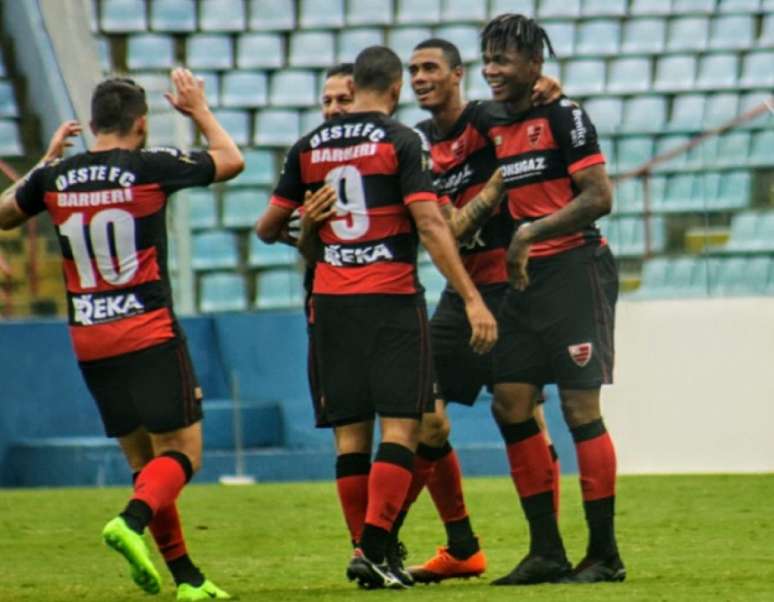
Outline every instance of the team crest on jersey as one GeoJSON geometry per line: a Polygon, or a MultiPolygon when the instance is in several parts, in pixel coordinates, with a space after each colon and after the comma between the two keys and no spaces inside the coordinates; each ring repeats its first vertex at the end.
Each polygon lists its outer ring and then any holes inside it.
{"type": "Polygon", "coordinates": [[[451,145],[450,149],[452,153],[455,158],[460,159],[464,157],[465,153],[465,146],[462,140],[456,139],[451,145]]]}
{"type": "Polygon", "coordinates": [[[529,142],[532,147],[536,147],[538,142],[539,141],[543,131],[543,124],[532,124],[527,127],[527,137],[529,142]]]}
{"type": "Polygon", "coordinates": [[[568,351],[571,358],[576,365],[582,368],[586,366],[591,359],[593,351],[593,346],[591,342],[582,343],[568,346],[568,351]]]}

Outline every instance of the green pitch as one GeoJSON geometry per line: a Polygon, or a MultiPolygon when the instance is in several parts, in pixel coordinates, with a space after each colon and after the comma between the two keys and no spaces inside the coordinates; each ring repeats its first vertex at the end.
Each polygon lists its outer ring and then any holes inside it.
{"type": "MultiPolygon", "coordinates": [[[[342,576],[351,551],[332,483],[274,484],[241,487],[191,486],[182,494],[181,511],[192,557],[215,582],[244,601],[328,601],[396,598],[438,602],[482,600],[601,601],[774,601],[774,475],[724,476],[623,477],[619,485],[618,521],[619,543],[629,573],[626,583],[588,586],[544,586],[524,588],[492,588],[487,581],[510,570],[526,550],[526,530],[510,479],[468,479],[466,495],[474,524],[491,564],[485,579],[416,587],[406,592],[360,592],[342,576]]],[[[0,492],[0,598],[2,602],[174,600],[173,583],[157,553],[154,557],[164,580],[161,594],[151,598],[132,585],[125,562],[101,543],[100,529],[123,506],[130,489],[113,489],[7,490],[0,492]]],[[[410,552],[409,562],[423,561],[443,539],[443,530],[425,493],[404,526],[403,538],[410,552]]],[[[571,560],[580,560],[586,540],[576,479],[563,480],[561,525],[571,560]]]]}

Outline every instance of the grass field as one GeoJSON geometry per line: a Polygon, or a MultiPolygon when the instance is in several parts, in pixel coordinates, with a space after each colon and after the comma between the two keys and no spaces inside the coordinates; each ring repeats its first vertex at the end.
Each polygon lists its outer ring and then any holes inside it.
{"type": "MultiPolygon", "coordinates": [[[[509,479],[468,479],[467,498],[473,520],[491,564],[485,579],[416,587],[407,592],[362,592],[343,578],[350,550],[332,483],[270,484],[243,487],[191,486],[183,493],[181,504],[191,555],[219,585],[245,600],[310,601],[401,598],[422,601],[490,600],[601,601],[773,601],[774,589],[774,475],[723,476],[623,477],[619,483],[618,522],[619,542],[629,575],[625,583],[588,586],[535,586],[527,588],[492,588],[488,580],[509,571],[526,550],[526,527],[509,479]]],[[[101,544],[99,534],[104,523],[123,507],[129,489],[4,490],[0,495],[0,601],[69,601],[96,602],[151,599],[130,582],[122,559],[101,544]]],[[[443,530],[425,493],[406,522],[402,535],[414,562],[425,559],[443,539],[443,530]]],[[[585,535],[576,479],[563,480],[561,523],[570,558],[577,561],[584,551],[585,535]]],[[[172,579],[164,571],[165,585],[156,600],[174,600],[172,579]]]]}

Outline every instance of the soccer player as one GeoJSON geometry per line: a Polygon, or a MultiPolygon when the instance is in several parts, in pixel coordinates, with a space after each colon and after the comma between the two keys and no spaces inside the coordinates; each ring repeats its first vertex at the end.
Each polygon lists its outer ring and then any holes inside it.
{"type": "MultiPolygon", "coordinates": [[[[450,201],[441,206],[454,235],[460,242],[460,251],[465,267],[491,310],[496,313],[507,287],[505,251],[510,239],[513,223],[499,195],[481,195],[482,190],[497,166],[494,149],[483,133],[476,130],[471,118],[480,108],[478,102],[464,103],[460,87],[464,70],[457,46],[443,39],[429,39],[416,46],[409,63],[412,88],[421,107],[431,112],[433,117],[416,125],[430,141],[437,192],[450,201]]],[[[434,412],[423,417],[415,462],[415,475],[399,523],[426,483],[447,532],[447,545],[439,549],[437,554],[422,565],[408,568],[416,581],[423,582],[480,575],[486,570],[486,559],[473,532],[464,500],[459,461],[449,442],[450,424],[445,405],[448,400],[472,406],[482,386],[493,387],[492,354],[475,355],[467,344],[469,333],[461,300],[454,290],[446,288],[430,324],[437,396],[434,412]]],[[[548,77],[535,84],[534,101],[544,104],[546,97],[559,97],[559,84],[548,77]]],[[[535,416],[545,431],[542,408],[538,406],[535,416]]],[[[558,487],[558,466],[555,472],[558,487]]]]}
{"type": "Polygon", "coordinates": [[[624,580],[626,573],[618,552],[614,529],[616,461],[612,442],[601,417],[600,386],[611,382],[613,363],[613,320],[619,280],[612,253],[593,222],[611,211],[612,193],[594,127],[584,110],[566,97],[541,108],[533,105],[531,91],[542,70],[544,47],[553,53],[547,34],[534,20],[515,14],[504,14],[492,20],[482,32],[483,73],[496,101],[481,123],[493,143],[507,186],[509,212],[517,224],[506,255],[511,285],[498,316],[502,333],[494,354],[495,384],[494,412],[506,445],[512,475],[529,525],[531,540],[530,551],[511,573],[493,582],[498,586],[563,581],[575,583],[624,580]],[[575,442],[585,511],[590,537],[585,558],[571,571],[552,505],[553,464],[549,449],[533,415],[537,391],[548,382],[558,383],[563,414],[575,442]]]}
{"type": "Polygon", "coordinates": [[[463,267],[450,232],[438,208],[427,157],[423,153],[420,135],[388,117],[397,107],[402,81],[402,66],[398,57],[388,48],[377,46],[364,49],[355,60],[354,77],[355,100],[348,114],[327,122],[299,140],[291,149],[271,203],[288,214],[302,203],[305,192],[329,185],[336,193],[335,213],[319,229],[321,248],[314,277],[315,351],[323,403],[328,419],[334,424],[337,452],[337,475],[360,474],[370,458],[374,414],[379,414],[382,439],[367,477],[350,484],[368,504],[362,529],[341,500],[352,536],[360,528],[359,545],[346,573],[365,587],[406,587],[385,562],[387,539],[410,485],[421,414],[432,404],[430,359],[424,299],[416,278],[417,238],[421,239],[434,261],[462,296],[471,328],[470,344],[477,352],[487,352],[496,338],[497,324],[463,267]]]}
{"type": "Polygon", "coordinates": [[[166,257],[167,243],[165,212],[168,196],[182,188],[207,185],[234,177],[243,169],[243,158],[238,148],[207,107],[202,83],[187,70],[175,69],[171,76],[176,93],[166,95],[173,107],[191,119],[209,143],[208,151],[187,153],[173,148],[143,150],[147,134],[147,107],[144,90],[128,78],[109,78],[98,85],[91,98],[91,126],[96,139],[91,150],[60,160],[68,138],[81,130],[76,122],[67,122],[58,129],[43,160],[21,181],[4,191],[0,200],[0,228],[15,228],[36,214],[47,210],[56,227],[61,247],[68,300],[70,334],[83,377],[98,406],[107,435],[117,439],[134,474],[134,493],[123,511],[103,527],[104,542],[126,558],[135,584],[152,595],[160,591],[161,578],[151,559],[142,534],[149,528],[176,582],[178,600],[230,599],[229,595],[202,574],[187,552],[176,504],[178,494],[202,464],[201,393],[196,381],[183,333],[173,312],[166,257]]]}

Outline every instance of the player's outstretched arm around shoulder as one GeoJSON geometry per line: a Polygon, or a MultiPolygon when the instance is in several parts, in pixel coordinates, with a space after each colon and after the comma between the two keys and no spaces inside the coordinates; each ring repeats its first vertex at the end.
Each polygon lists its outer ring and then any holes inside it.
{"type": "Polygon", "coordinates": [[[195,77],[188,69],[176,68],[171,72],[171,79],[176,92],[164,94],[171,105],[182,114],[191,118],[208,142],[208,151],[212,158],[215,166],[215,181],[224,181],[232,178],[241,172],[244,168],[244,160],[241,152],[232,138],[217,120],[210,110],[206,99],[203,80],[195,77]]]}
{"type": "Polygon", "coordinates": [[[427,249],[437,267],[464,300],[468,319],[470,323],[472,332],[470,344],[477,353],[485,353],[493,347],[498,337],[496,320],[488,309],[464,267],[458,253],[454,238],[435,201],[416,201],[408,205],[418,231],[422,243],[427,249]]]}
{"type": "Polygon", "coordinates": [[[38,163],[23,177],[4,190],[0,196],[0,229],[9,230],[19,226],[28,220],[32,216],[20,208],[16,197],[18,189],[28,184],[32,173],[49,162],[62,157],[65,149],[71,145],[70,138],[77,136],[81,133],[81,127],[79,123],[71,120],[63,122],[55,132],[52,137],[46,152],[38,163]]]}
{"type": "Polygon", "coordinates": [[[500,202],[504,191],[504,185],[501,171],[498,167],[493,173],[488,181],[478,194],[460,210],[456,208],[450,203],[442,208],[446,212],[446,216],[453,235],[458,241],[464,241],[470,237],[489,219],[500,202]]]}

